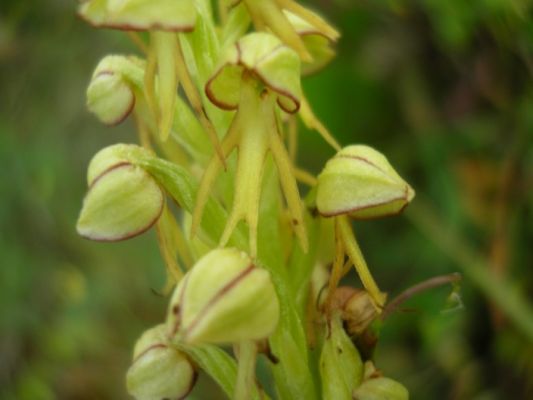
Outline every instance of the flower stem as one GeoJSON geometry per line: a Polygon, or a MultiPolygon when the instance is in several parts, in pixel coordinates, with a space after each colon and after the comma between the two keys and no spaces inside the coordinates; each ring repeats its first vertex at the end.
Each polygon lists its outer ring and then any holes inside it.
{"type": "Polygon", "coordinates": [[[255,371],[257,347],[254,341],[243,341],[238,346],[238,363],[237,382],[236,382],[234,398],[236,400],[247,400],[251,399],[252,391],[255,379],[255,371]]]}
{"type": "Polygon", "coordinates": [[[385,304],[386,298],[386,294],[381,292],[376,283],[369,270],[365,260],[357,242],[354,233],[346,216],[339,216],[334,218],[336,218],[340,228],[340,232],[347,254],[351,259],[360,278],[363,284],[363,285],[377,305],[379,309],[385,304]]]}

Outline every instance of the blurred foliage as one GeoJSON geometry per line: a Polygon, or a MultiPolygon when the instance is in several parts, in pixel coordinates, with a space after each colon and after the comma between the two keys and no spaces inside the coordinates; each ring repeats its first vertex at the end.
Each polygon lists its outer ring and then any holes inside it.
{"type": "MultiPolygon", "coordinates": [[[[108,53],[134,51],[124,34],[94,30],[75,17],[75,2],[63,0],[31,1],[2,0],[0,7],[0,255],[0,399],[125,399],[124,379],[133,343],[140,332],[163,318],[167,301],[153,292],[164,283],[164,273],[153,232],[123,244],[89,243],[76,236],[74,226],[85,189],[85,168],[91,156],[106,144],[136,140],[130,120],[117,128],[104,128],[84,110],[85,86],[98,59],[108,53]]],[[[363,142],[382,150],[419,194],[410,208],[426,202],[460,236],[463,244],[483,256],[485,273],[510,281],[514,290],[530,297],[533,292],[533,254],[530,249],[533,238],[533,28],[531,0],[318,0],[308,3],[320,10],[343,31],[336,60],[319,74],[304,81],[305,90],[317,114],[343,144],[363,142]]],[[[388,375],[405,383],[414,399],[468,399],[533,398],[533,344],[471,280],[465,278],[462,288],[464,309],[444,313],[449,288],[419,294],[385,322],[377,352],[377,363],[388,375]]],[[[394,296],[407,287],[435,275],[462,270],[406,217],[400,217],[356,224],[361,244],[381,286],[394,296]]],[[[301,163],[316,174],[332,152],[315,133],[302,130],[301,163]]],[[[214,398],[212,383],[203,378],[193,398],[214,398]]]]}

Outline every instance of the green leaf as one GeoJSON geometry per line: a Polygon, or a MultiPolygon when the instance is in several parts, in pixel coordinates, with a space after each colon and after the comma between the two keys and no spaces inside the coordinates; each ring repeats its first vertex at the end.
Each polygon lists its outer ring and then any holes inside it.
{"type": "MultiPolygon", "coordinates": [[[[142,157],[137,160],[137,164],[143,167],[157,180],[185,211],[192,213],[194,207],[196,194],[198,189],[198,184],[186,169],[170,162],[156,157],[142,157]]],[[[210,240],[217,243],[224,229],[228,214],[226,210],[214,198],[209,198],[204,210],[201,227],[210,240]]],[[[247,238],[242,229],[235,229],[229,242],[233,246],[245,250],[247,245],[247,238]]]]}
{"type": "MultiPolygon", "coordinates": [[[[231,356],[221,349],[212,345],[189,346],[182,344],[175,344],[179,349],[189,355],[198,366],[212,378],[213,378],[230,399],[233,397],[236,379],[237,379],[237,365],[235,361],[231,356]]],[[[261,398],[256,386],[252,394],[253,400],[261,398]]]]}
{"type": "Polygon", "coordinates": [[[284,260],[278,224],[272,221],[277,221],[281,212],[280,195],[277,174],[273,166],[272,159],[268,158],[265,166],[258,234],[259,263],[270,272],[280,303],[281,308],[280,321],[276,330],[270,339],[270,343],[273,354],[280,360],[273,368],[274,376],[278,393],[280,399],[302,399],[311,400],[316,398],[316,390],[308,364],[307,344],[303,323],[298,314],[294,294],[289,283],[289,274],[284,260]]]}
{"type": "Polygon", "coordinates": [[[359,352],[345,332],[339,317],[335,317],[331,319],[329,335],[324,342],[320,360],[320,369],[322,380],[322,398],[325,400],[351,400],[353,390],[360,385],[363,377],[363,364],[359,352]]]}

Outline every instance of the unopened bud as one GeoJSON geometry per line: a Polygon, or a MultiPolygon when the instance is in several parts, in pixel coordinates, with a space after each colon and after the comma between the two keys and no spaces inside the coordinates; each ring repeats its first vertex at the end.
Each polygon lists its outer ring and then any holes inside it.
{"type": "Polygon", "coordinates": [[[128,392],[138,400],[183,399],[193,388],[196,378],[196,373],[188,358],[169,343],[165,335],[166,330],[164,323],[146,331],[137,342],[134,349],[133,363],[128,371],[126,380],[128,392]]]}
{"type": "Polygon", "coordinates": [[[328,161],[324,169],[318,178],[317,199],[317,208],[322,215],[328,217],[346,214],[356,219],[370,219],[397,214],[403,210],[413,198],[415,194],[414,190],[404,181],[392,167],[384,155],[368,146],[362,145],[352,145],[344,148],[328,161]]]}
{"type": "MultiPolygon", "coordinates": [[[[153,178],[145,170],[126,161],[121,161],[121,157],[111,150],[104,151],[95,155],[95,161],[91,162],[88,175],[89,189],[85,197],[77,224],[77,230],[80,235],[91,240],[104,241],[116,241],[126,239],[142,233],[151,227],[158,219],[162,211],[164,203],[164,196],[161,189],[153,178]]],[[[137,151],[135,147],[128,150],[137,151]]]]}
{"type": "Polygon", "coordinates": [[[103,72],[98,75],[93,77],[87,91],[87,106],[90,112],[96,115],[104,124],[111,125],[115,125],[120,123],[129,115],[133,108],[135,103],[135,97],[131,88],[120,76],[112,72],[103,72]]]}
{"type": "Polygon", "coordinates": [[[353,400],[409,400],[409,394],[406,388],[400,383],[387,377],[376,377],[364,381],[358,388],[353,391],[353,400]]]}
{"type": "Polygon", "coordinates": [[[361,383],[363,376],[363,364],[359,352],[346,333],[343,328],[340,318],[334,316],[331,320],[329,326],[329,336],[325,339],[320,359],[320,370],[322,381],[322,398],[325,400],[345,399],[350,398],[352,391],[361,383]]]}
{"type": "Polygon", "coordinates": [[[246,340],[258,340],[269,336],[276,327],[279,316],[279,302],[268,271],[254,265],[248,255],[235,248],[214,249],[199,260],[178,285],[171,300],[167,322],[170,335],[189,343],[234,343],[246,340]]]}
{"type": "Polygon", "coordinates": [[[284,13],[296,32],[301,38],[307,50],[312,57],[312,61],[302,63],[302,75],[310,75],[324,68],[335,56],[335,52],[332,47],[333,39],[317,28],[297,15],[285,10],[284,13]]]}
{"type": "Polygon", "coordinates": [[[144,73],[145,62],[137,57],[131,56],[110,55],[101,59],[94,71],[86,95],[86,101],[88,109],[92,113],[103,123],[109,125],[116,125],[123,121],[131,112],[134,108],[136,99],[135,96],[135,86],[139,86],[142,81],[144,73]]]}

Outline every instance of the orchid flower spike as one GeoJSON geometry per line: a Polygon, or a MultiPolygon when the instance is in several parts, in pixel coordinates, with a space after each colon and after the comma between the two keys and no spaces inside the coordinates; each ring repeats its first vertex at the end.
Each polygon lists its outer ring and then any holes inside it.
{"type": "MultiPolygon", "coordinates": [[[[302,248],[307,249],[307,238],[304,226],[302,206],[291,162],[283,143],[276,114],[276,104],[287,113],[295,113],[300,105],[300,61],[298,55],[273,35],[265,33],[253,33],[244,37],[228,49],[220,65],[206,84],[206,94],[213,103],[222,109],[237,110],[230,127],[222,143],[224,156],[228,156],[234,148],[238,148],[238,159],[233,206],[219,245],[224,246],[239,221],[243,218],[248,223],[250,236],[250,253],[254,258],[257,254],[257,232],[259,204],[261,195],[261,184],[264,165],[267,154],[271,154],[279,172],[279,177],[294,227],[302,248]]],[[[208,196],[221,166],[216,158],[212,158],[206,168],[198,191],[191,229],[193,234],[199,225],[208,196]]]]}

